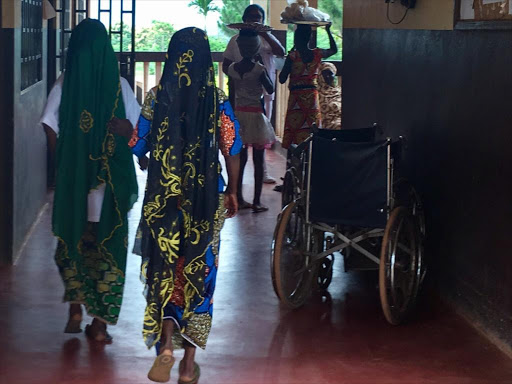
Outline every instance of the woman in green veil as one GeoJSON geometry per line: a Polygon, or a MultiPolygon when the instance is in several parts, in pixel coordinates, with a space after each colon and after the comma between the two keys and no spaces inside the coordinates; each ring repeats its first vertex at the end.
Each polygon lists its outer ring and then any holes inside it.
{"type": "Polygon", "coordinates": [[[49,96],[41,122],[47,134],[50,150],[56,149],[56,183],[54,199],[52,228],[58,242],[55,258],[65,288],[64,301],[70,303],[69,317],[65,332],[72,333],[81,332],[82,304],[90,316],[94,317],[92,324],[86,327],[86,333],[92,340],[109,342],[111,338],[106,330],[106,324],[116,324],[120,313],[125,277],[128,229],[127,214],[137,198],[137,184],[131,151],[127,141],[140,112],[140,108],[127,81],[119,76],[118,63],[107,33],[103,25],[98,20],[86,19],[74,29],[69,44],[64,75],[57,81],[49,96]]]}

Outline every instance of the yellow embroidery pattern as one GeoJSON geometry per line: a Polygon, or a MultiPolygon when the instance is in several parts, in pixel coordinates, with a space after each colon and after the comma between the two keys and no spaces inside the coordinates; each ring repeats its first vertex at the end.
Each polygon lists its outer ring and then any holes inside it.
{"type": "Polygon", "coordinates": [[[94,120],[91,113],[86,110],[83,110],[80,117],[80,125],[79,123],[80,128],[84,133],[88,133],[93,126],[94,122],[94,120]]]}
{"type": "Polygon", "coordinates": [[[174,75],[178,76],[178,84],[180,89],[182,85],[182,78],[186,79],[185,80],[185,86],[191,86],[191,79],[188,73],[188,69],[185,64],[193,62],[194,50],[188,50],[187,52],[183,53],[176,64],[176,70],[174,73],[174,75]]]}

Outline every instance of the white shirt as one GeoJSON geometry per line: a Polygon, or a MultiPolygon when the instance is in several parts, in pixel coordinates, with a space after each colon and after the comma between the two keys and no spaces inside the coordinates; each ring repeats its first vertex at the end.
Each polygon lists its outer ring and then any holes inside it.
{"type": "MultiPolygon", "coordinates": [[[[59,132],[59,113],[64,77],[64,72],[56,81],[48,97],[47,102],[40,120],[41,124],[45,124],[51,128],[58,136],[59,132]]],[[[134,128],[137,124],[140,113],[140,106],[137,101],[134,93],[127,80],[121,77],[120,79],[122,95],[126,113],[126,117],[131,123],[134,128]]],[[[91,190],[88,195],[88,221],[93,222],[100,222],[101,211],[105,190],[105,183],[99,185],[96,189],[91,190]]]]}
{"type": "Polygon", "coordinates": [[[261,75],[265,71],[265,67],[261,64],[257,62],[251,71],[244,73],[243,77],[234,69],[235,63],[231,64],[228,69],[228,75],[235,80],[236,98],[236,106],[246,107],[247,106],[261,106],[261,98],[264,90],[260,80],[261,75]]]}
{"type": "MultiPolygon", "coordinates": [[[[264,38],[260,37],[261,43],[259,53],[262,59],[264,67],[265,67],[270,78],[275,88],[276,74],[275,56],[272,52],[272,49],[270,45],[264,38]]],[[[236,39],[240,36],[237,34],[231,38],[223,54],[223,57],[233,62],[238,62],[242,60],[242,57],[240,53],[236,39]]],[[[269,36],[274,40],[280,45],[281,45],[279,41],[273,35],[269,33],[269,36]]],[[[268,95],[265,91],[265,95],[273,100],[275,93],[268,95]]]]}

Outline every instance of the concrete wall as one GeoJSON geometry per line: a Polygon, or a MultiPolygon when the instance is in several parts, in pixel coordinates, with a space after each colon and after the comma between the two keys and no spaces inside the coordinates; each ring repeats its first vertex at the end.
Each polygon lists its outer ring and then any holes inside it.
{"type": "Polygon", "coordinates": [[[2,209],[0,220],[0,229],[5,228],[7,232],[2,231],[1,237],[0,264],[12,263],[22,246],[24,240],[46,200],[46,140],[42,129],[38,123],[46,98],[47,90],[46,80],[47,40],[46,22],[43,23],[43,80],[20,92],[21,70],[21,1],[2,1],[2,27],[0,31],[0,39],[3,48],[0,54],[0,61],[2,69],[0,76],[2,109],[2,116],[6,117],[2,126],[2,136],[7,138],[10,144],[7,151],[2,151],[2,163],[4,168],[0,174],[3,190],[0,198],[2,209]]]}
{"type": "MultiPolygon", "coordinates": [[[[427,253],[430,269],[430,278],[445,298],[492,336],[512,346],[512,299],[510,293],[510,282],[512,278],[512,260],[510,256],[512,219],[512,152],[509,147],[512,142],[512,78],[509,74],[512,67],[512,33],[508,31],[448,31],[448,19],[453,15],[447,10],[438,17],[447,23],[428,23],[426,16],[431,13],[427,9],[404,29],[386,28],[379,22],[349,18],[368,1],[345,0],[343,71],[343,119],[345,127],[361,127],[377,120],[391,136],[404,135],[408,138],[407,171],[424,200],[427,214],[427,253]]],[[[366,10],[368,14],[376,14],[381,7],[380,3],[366,10]]],[[[418,5],[430,3],[424,0],[418,0],[418,5]]]]}
{"type": "MultiPolygon", "coordinates": [[[[382,0],[344,0],[344,28],[399,29],[453,30],[453,22],[454,0],[417,0],[417,6],[409,11],[404,21],[398,25],[394,25],[388,21],[386,16],[387,8],[387,4],[382,0]]],[[[399,21],[404,13],[405,8],[401,5],[399,0],[394,3],[390,3],[390,20],[399,21]]]]}
{"type": "Polygon", "coordinates": [[[13,231],[12,226],[13,208],[12,210],[13,196],[12,182],[13,176],[13,161],[14,107],[12,94],[14,71],[12,58],[14,50],[14,28],[3,28],[3,20],[7,11],[3,9],[4,2],[1,3],[0,10],[2,24],[0,26],[0,65],[2,69],[0,72],[0,116],[2,116],[2,124],[0,124],[0,131],[2,139],[2,149],[0,152],[0,187],[0,264],[9,264],[12,258],[12,249],[13,231]]]}

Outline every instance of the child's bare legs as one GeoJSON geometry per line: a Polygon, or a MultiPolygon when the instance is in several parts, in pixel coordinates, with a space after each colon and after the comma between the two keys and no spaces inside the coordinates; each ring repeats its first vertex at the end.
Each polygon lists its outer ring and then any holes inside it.
{"type": "Polygon", "coordinates": [[[240,209],[245,209],[250,208],[252,207],[250,203],[246,202],[243,197],[242,189],[243,183],[243,177],[245,168],[248,158],[248,148],[244,146],[241,151],[240,154],[240,171],[238,181],[238,186],[237,197],[239,208],[240,209]]]}
{"type": "MultiPolygon", "coordinates": [[[[273,101],[272,96],[268,95],[264,95],[264,102],[265,114],[270,121],[272,117],[273,103],[273,101]]],[[[267,165],[266,160],[264,155],[263,160],[263,182],[267,184],[275,184],[276,182],[275,178],[269,175],[267,168],[267,165]]]]}
{"type": "Polygon", "coordinates": [[[263,169],[264,153],[264,149],[257,149],[253,147],[254,178],[255,184],[254,189],[253,212],[257,213],[262,212],[267,210],[269,208],[262,205],[260,199],[262,190],[263,180],[263,169]]]}

